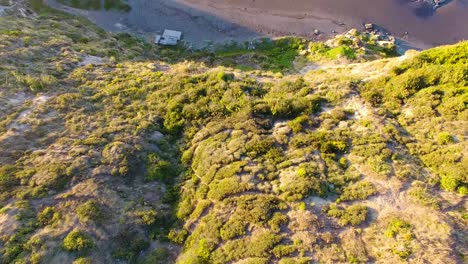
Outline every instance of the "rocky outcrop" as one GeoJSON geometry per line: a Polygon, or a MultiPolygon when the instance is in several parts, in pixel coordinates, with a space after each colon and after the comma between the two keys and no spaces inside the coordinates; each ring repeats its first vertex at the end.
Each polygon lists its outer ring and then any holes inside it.
{"type": "Polygon", "coordinates": [[[427,1],[431,4],[432,4],[434,9],[436,9],[443,6],[444,5],[452,1],[450,0],[425,0],[427,1]]]}
{"type": "Polygon", "coordinates": [[[20,17],[36,17],[36,13],[28,7],[27,6],[25,1],[23,0],[18,0],[16,1],[10,0],[10,5],[8,6],[0,6],[0,16],[13,15],[20,17]]]}

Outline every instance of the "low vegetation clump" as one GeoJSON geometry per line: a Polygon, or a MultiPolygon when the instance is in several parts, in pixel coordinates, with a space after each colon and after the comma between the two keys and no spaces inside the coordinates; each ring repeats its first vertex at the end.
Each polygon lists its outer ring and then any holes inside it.
{"type": "Polygon", "coordinates": [[[368,210],[366,206],[358,205],[352,205],[345,208],[341,208],[333,204],[328,207],[322,210],[330,217],[336,218],[338,220],[338,224],[344,226],[349,225],[347,224],[354,225],[358,225],[364,222],[367,218],[368,210]]]}
{"type": "Polygon", "coordinates": [[[76,213],[80,221],[84,222],[91,221],[97,221],[101,220],[104,216],[103,210],[101,205],[95,201],[91,200],[77,206],[76,211],[76,213]]]}
{"type": "Polygon", "coordinates": [[[373,185],[369,182],[361,181],[363,182],[358,182],[352,185],[347,186],[343,191],[339,198],[340,202],[341,201],[364,200],[370,196],[375,194],[378,192],[377,191],[373,185]]]}
{"type": "Polygon", "coordinates": [[[82,231],[78,230],[72,230],[74,231],[69,232],[63,241],[63,246],[65,250],[72,251],[84,251],[92,248],[94,244],[93,239],[88,235],[82,231]]]}
{"type": "Polygon", "coordinates": [[[37,216],[37,221],[38,221],[40,225],[44,226],[51,225],[55,224],[60,218],[60,214],[52,207],[49,206],[49,207],[44,208],[44,210],[40,212],[37,216]]]}
{"type": "Polygon", "coordinates": [[[403,259],[408,258],[412,252],[409,243],[413,238],[412,230],[412,226],[408,223],[400,219],[392,219],[389,223],[385,232],[385,236],[392,239],[396,240],[397,242],[396,246],[392,250],[393,253],[403,259]]]}

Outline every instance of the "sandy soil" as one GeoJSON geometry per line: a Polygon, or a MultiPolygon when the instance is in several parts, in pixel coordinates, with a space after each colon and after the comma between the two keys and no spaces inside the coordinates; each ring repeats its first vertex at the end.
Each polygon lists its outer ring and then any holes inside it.
{"type": "Polygon", "coordinates": [[[112,11],[89,11],[73,9],[59,4],[54,0],[46,0],[51,6],[88,17],[99,26],[111,31],[125,31],[148,35],[153,35],[167,28],[182,31],[186,40],[197,47],[205,45],[210,42],[226,42],[231,40],[242,41],[263,36],[274,37],[288,35],[297,35],[319,40],[328,39],[336,33],[340,33],[352,28],[363,29],[363,23],[375,23],[383,27],[391,33],[419,48],[425,48],[437,45],[456,42],[463,39],[468,39],[468,0],[455,0],[434,12],[433,8],[421,0],[247,0],[129,0],[132,10],[127,13],[112,11]],[[313,35],[314,28],[322,31],[319,36],[313,35]]]}

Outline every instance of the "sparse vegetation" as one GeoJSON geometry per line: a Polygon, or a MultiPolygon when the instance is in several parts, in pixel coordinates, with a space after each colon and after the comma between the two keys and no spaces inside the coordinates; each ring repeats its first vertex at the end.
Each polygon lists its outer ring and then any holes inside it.
{"type": "Polygon", "coordinates": [[[358,225],[365,221],[367,218],[368,211],[367,207],[360,205],[352,205],[345,208],[341,208],[333,204],[328,207],[322,210],[327,213],[328,216],[338,219],[338,224],[345,226],[349,224],[354,225],[358,225]]]}
{"type": "Polygon", "coordinates": [[[84,231],[77,230],[75,229],[67,234],[63,241],[63,248],[69,251],[84,251],[92,248],[94,244],[94,243],[91,237],[83,232],[84,231]]]}
{"type": "MultiPolygon", "coordinates": [[[[405,59],[390,59],[396,47],[380,45],[373,35],[351,31],[349,36],[339,36],[327,45],[296,38],[283,38],[193,51],[181,46],[171,48],[155,46],[129,34],[105,32],[83,19],[57,12],[35,3],[39,18],[0,17],[0,191],[0,232],[2,263],[115,263],[231,263],[355,263],[371,261],[462,262],[465,215],[462,201],[467,193],[466,130],[467,42],[408,54],[405,59]],[[327,63],[332,60],[339,65],[298,75],[295,66],[299,62],[327,63]]],[[[82,1],[87,7],[109,2],[82,1]]]]}
{"type": "Polygon", "coordinates": [[[91,200],[86,202],[79,205],[76,209],[76,213],[80,221],[84,222],[89,221],[100,221],[104,217],[103,213],[103,209],[102,209],[100,204],[95,201],[91,200]]]}

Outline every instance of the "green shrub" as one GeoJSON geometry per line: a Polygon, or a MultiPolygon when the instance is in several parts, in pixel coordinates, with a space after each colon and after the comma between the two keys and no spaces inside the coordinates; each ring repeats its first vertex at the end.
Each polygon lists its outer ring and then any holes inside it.
{"type": "Polygon", "coordinates": [[[458,179],[455,178],[451,176],[442,176],[440,180],[440,184],[441,188],[447,191],[454,191],[457,187],[459,183],[458,179]]]}
{"type": "Polygon", "coordinates": [[[294,133],[299,133],[303,130],[304,126],[308,123],[310,123],[310,120],[308,116],[302,115],[288,122],[289,127],[291,128],[294,133]]]}
{"type": "Polygon", "coordinates": [[[90,200],[77,206],[76,211],[78,218],[81,222],[94,221],[98,221],[102,220],[104,213],[102,208],[100,204],[94,200],[90,200]]]}
{"type": "Polygon", "coordinates": [[[394,219],[390,221],[389,222],[385,231],[385,236],[389,238],[393,238],[397,236],[397,235],[401,235],[406,240],[410,240],[412,239],[412,235],[411,233],[412,227],[410,224],[403,220],[399,219],[394,219]]]}
{"type": "Polygon", "coordinates": [[[185,229],[178,230],[174,229],[171,229],[167,236],[169,240],[177,244],[183,244],[187,238],[187,237],[189,234],[189,232],[185,229]]]}
{"type": "Polygon", "coordinates": [[[281,231],[281,227],[285,225],[289,222],[289,218],[285,215],[279,212],[275,212],[271,218],[272,219],[268,220],[268,224],[273,232],[277,233],[281,231]]]}
{"type": "Polygon", "coordinates": [[[50,207],[46,207],[37,215],[37,219],[40,225],[41,224],[43,226],[52,225],[58,221],[60,217],[60,213],[56,212],[54,207],[52,207],[48,206],[50,207]]]}
{"type": "Polygon", "coordinates": [[[225,82],[229,81],[234,80],[234,74],[230,73],[220,72],[217,75],[217,79],[221,81],[227,81],[225,82]]]}
{"type": "Polygon", "coordinates": [[[171,183],[177,176],[177,168],[171,162],[161,159],[157,154],[153,153],[148,155],[147,162],[146,175],[146,179],[150,181],[155,181],[153,180],[161,181],[167,183],[171,183]]]}
{"type": "Polygon", "coordinates": [[[105,163],[106,163],[112,166],[111,175],[127,176],[130,170],[133,163],[129,162],[135,160],[134,153],[135,149],[130,145],[120,141],[115,141],[106,145],[102,151],[102,155],[105,163]]]}
{"type": "Polygon", "coordinates": [[[44,165],[39,168],[37,174],[41,175],[41,177],[38,177],[35,181],[36,184],[40,186],[53,189],[57,191],[63,190],[68,183],[70,179],[70,175],[67,174],[67,166],[63,164],[53,163],[51,164],[44,165]]]}
{"type": "Polygon", "coordinates": [[[248,186],[240,181],[239,177],[235,176],[232,177],[223,179],[219,181],[214,181],[209,185],[210,189],[207,196],[211,199],[218,200],[218,201],[222,200],[230,195],[238,193],[249,189],[248,186]]]}
{"type": "Polygon", "coordinates": [[[322,153],[330,154],[335,153],[337,154],[346,152],[347,147],[347,143],[342,141],[330,141],[322,144],[321,145],[320,149],[322,153]]]}
{"type": "Polygon", "coordinates": [[[368,197],[376,193],[377,192],[375,188],[370,182],[362,181],[348,186],[344,188],[343,193],[339,196],[339,201],[365,200],[368,197]]]}
{"type": "Polygon", "coordinates": [[[91,258],[90,258],[81,257],[77,259],[72,262],[72,264],[91,264],[93,263],[91,258]]]}
{"type": "Polygon", "coordinates": [[[215,244],[211,242],[211,243],[204,239],[201,239],[198,244],[198,248],[196,249],[196,253],[198,257],[205,261],[208,261],[215,246],[215,244]]]}
{"type": "Polygon", "coordinates": [[[265,157],[266,159],[274,164],[278,164],[285,160],[284,159],[283,152],[278,148],[271,148],[265,155],[265,157]]]}
{"type": "Polygon", "coordinates": [[[158,213],[153,209],[147,209],[149,210],[145,210],[137,211],[136,214],[141,220],[144,225],[149,226],[155,223],[157,219],[158,213]]]}
{"type": "Polygon", "coordinates": [[[358,225],[366,220],[368,211],[366,206],[360,205],[352,205],[343,209],[339,207],[332,203],[328,208],[324,208],[324,210],[328,216],[338,219],[338,225],[345,226],[349,224],[354,225],[358,225]]]}
{"type": "Polygon", "coordinates": [[[331,59],[336,59],[340,57],[344,57],[351,60],[356,59],[356,55],[355,51],[351,48],[346,46],[340,46],[335,48],[334,48],[327,51],[326,56],[330,58],[331,59]]]}
{"type": "Polygon", "coordinates": [[[297,177],[296,177],[290,181],[283,183],[280,187],[283,192],[283,196],[286,200],[291,201],[301,200],[307,196],[314,193],[321,196],[326,194],[325,181],[319,178],[318,175],[319,175],[315,164],[302,164],[297,170],[297,177]]]}
{"type": "Polygon", "coordinates": [[[454,142],[454,140],[453,136],[446,132],[441,132],[443,133],[439,133],[437,137],[437,142],[438,140],[439,144],[446,145],[454,142]]]}
{"type": "Polygon", "coordinates": [[[14,172],[14,167],[12,166],[1,166],[0,169],[0,190],[3,191],[7,191],[12,187],[19,183],[19,182],[16,178],[14,172]]]}
{"type": "Polygon", "coordinates": [[[405,259],[409,257],[412,253],[411,249],[407,247],[404,245],[400,245],[392,249],[392,253],[398,256],[403,259],[405,259]]]}
{"type": "Polygon", "coordinates": [[[278,245],[273,248],[272,252],[275,257],[280,258],[284,256],[292,255],[293,253],[297,251],[297,250],[296,246],[292,245],[278,245]]]}
{"type": "Polygon", "coordinates": [[[413,227],[407,222],[403,220],[398,218],[394,218],[389,221],[385,230],[384,233],[387,238],[392,239],[397,243],[391,248],[392,253],[402,258],[406,258],[410,256],[412,251],[410,247],[410,242],[413,238],[413,234],[412,231],[413,227]]]}
{"type": "Polygon", "coordinates": [[[88,235],[82,231],[75,229],[67,234],[63,241],[63,247],[68,251],[84,251],[92,248],[94,245],[93,239],[88,235]]]}
{"type": "Polygon", "coordinates": [[[464,186],[460,186],[458,189],[458,193],[463,196],[468,195],[468,187],[464,186]]]}
{"type": "Polygon", "coordinates": [[[239,220],[236,220],[232,218],[221,228],[220,233],[220,235],[223,240],[229,240],[236,237],[241,236],[246,234],[245,230],[246,224],[239,220]]]}
{"type": "Polygon", "coordinates": [[[304,257],[300,258],[283,258],[279,260],[278,264],[306,264],[311,263],[311,259],[308,257],[304,257]]]}
{"type": "Polygon", "coordinates": [[[150,245],[149,241],[147,240],[145,236],[134,230],[129,228],[129,229],[122,230],[113,238],[114,246],[113,255],[115,258],[125,260],[129,262],[135,262],[142,251],[147,249],[150,245]]]}
{"type": "Polygon", "coordinates": [[[170,252],[169,251],[166,247],[158,247],[147,255],[143,262],[145,264],[164,264],[169,263],[170,252]]]}
{"type": "Polygon", "coordinates": [[[211,254],[211,258],[212,262],[221,263],[225,263],[237,260],[244,258],[255,257],[268,257],[270,252],[277,243],[281,240],[280,236],[265,231],[254,236],[253,237],[227,241],[223,246],[218,248],[211,254]]]}
{"type": "Polygon", "coordinates": [[[430,193],[427,186],[423,183],[418,181],[416,181],[412,183],[412,187],[409,189],[408,193],[417,203],[437,209],[440,207],[439,202],[435,195],[430,193]]]}
{"type": "Polygon", "coordinates": [[[254,158],[260,155],[266,154],[274,146],[275,142],[272,138],[268,138],[263,140],[258,140],[250,142],[249,145],[247,145],[245,150],[248,155],[253,158],[254,158]]]}

